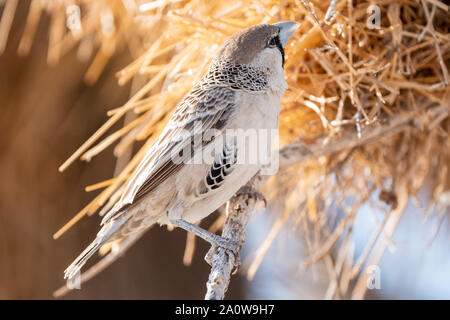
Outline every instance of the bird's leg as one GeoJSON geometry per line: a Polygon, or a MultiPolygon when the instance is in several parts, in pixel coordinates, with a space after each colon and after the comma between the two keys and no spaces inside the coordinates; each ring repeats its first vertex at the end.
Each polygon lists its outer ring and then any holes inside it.
{"type": "MultiPolygon", "coordinates": [[[[254,200],[263,202],[265,207],[267,206],[267,202],[263,194],[257,190],[254,186],[253,179],[245,185],[240,188],[236,193],[233,198],[237,197],[246,196],[256,199],[254,200]]],[[[213,245],[208,252],[205,257],[208,264],[212,265],[214,256],[216,252],[217,247],[213,245]]],[[[234,256],[235,260],[234,265],[235,265],[235,269],[232,274],[234,274],[237,270],[241,264],[241,261],[239,252],[234,252],[234,256]]],[[[240,241],[238,245],[241,245],[240,241]]]]}
{"type": "Polygon", "coordinates": [[[188,222],[182,219],[174,219],[169,222],[175,226],[183,229],[194,234],[208,242],[213,246],[220,247],[227,249],[231,251],[235,254],[239,252],[239,243],[230,239],[226,239],[218,235],[212,233],[198,226],[188,222]]]}

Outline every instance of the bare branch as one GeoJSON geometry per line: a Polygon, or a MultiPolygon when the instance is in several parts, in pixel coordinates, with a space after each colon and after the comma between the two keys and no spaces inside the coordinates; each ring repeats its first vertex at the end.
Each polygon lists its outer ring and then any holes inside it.
{"type": "MultiPolygon", "coordinates": [[[[206,259],[210,261],[212,267],[207,284],[207,291],[205,296],[205,300],[222,300],[228,288],[231,276],[240,264],[239,257],[234,256],[234,254],[222,248],[211,247],[207,255],[206,259]]],[[[245,231],[251,214],[254,210],[255,205],[258,199],[255,193],[249,192],[238,192],[235,196],[227,202],[226,209],[227,218],[222,233],[222,237],[239,241],[240,247],[244,244],[246,235],[245,231]]],[[[245,187],[256,188],[260,186],[262,180],[256,175],[245,187]]]]}

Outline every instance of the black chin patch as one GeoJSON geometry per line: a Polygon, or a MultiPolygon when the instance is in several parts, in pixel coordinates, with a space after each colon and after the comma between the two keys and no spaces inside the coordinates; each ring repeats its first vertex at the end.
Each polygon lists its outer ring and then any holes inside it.
{"type": "Polygon", "coordinates": [[[282,56],[282,67],[284,67],[285,58],[284,51],[283,47],[280,40],[279,35],[277,35],[275,39],[276,43],[276,45],[282,56]]]}

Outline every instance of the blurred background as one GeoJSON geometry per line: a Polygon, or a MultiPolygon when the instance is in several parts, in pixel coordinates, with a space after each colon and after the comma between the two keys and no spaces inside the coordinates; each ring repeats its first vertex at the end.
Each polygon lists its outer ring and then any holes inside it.
{"type": "MultiPolygon", "coordinates": [[[[57,169],[106,119],[106,111],[125,103],[129,98],[131,85],[118,86],[115,74],[133,59],[126,48],[120,49],[108,62],[98,80],[93,85],[87,85],[83,79],[90,64],[79,61],[74,50],[63,57],[57,65],[48,66],[47,58],[49,18],[44,14],[39,23],[30,53],[24,57],[16,54],[29,7],[29,1],[19,1],[6,48],[0,58],[0,163],[0,299],[51,299],[53,291],[63,284],[63,270],[96,235],[101,218],[96,215],[83,219],[58,240],[51,239],[54,233],[96,195],[98,191],[84,192],[86,186],[108,179],[114,174],[116,163],[110,151],[103,152],[89,163],[77,161],[65,172],[59,173],[57,169]]],[[[63,298],[72,299],[202,299],[210,267],[202,260],[209,247],[204,241],[198,241],[191,266],[183,265],[186,236],[184,231],[155,227],[149,232],[119,260],[95,278],[63,298]]],[[[381,289],[368,290],[367,299],[417,298],[422,299],[441,298],[450,300],[450,256],[448,252],[450,236],[450,222],[437,215],[425,220],[414,203],[410,203],[392,239],[395,249],[388,251],[380,263],[381,289]],[[440,226],[436,236],[436,226],[440,226]]],[[[248,281],[244,272],[248,266],[248,259],[269,231],[274,219],[268,212],[258,211],[249,223],[248,238],[243,252],[244,262],[243,270],[232,278],[226,299],[325,299],[331,284],[325,262],[319,262],[301,274],[299,261],[307,256],[306,244],[294,229],[286,226],[269,251],[253,280],[248,281]]],[[[356,258],[360,255],[371,234],[377,210],[364,206],[353,228],[356,258]]],[[[204,224],[209,225],[218,216],[212,215],[204,224]]],[[[119,123],[111,132],[121,127],[119,123]]]]}
{"type": "MultiPolygon", "coordinates": [[[[128,51],[119,52],[108,64],[96,84],[88,86],[82,80],[89,65],[81,63],[76,57],[76,52],[71,52],[56,66],[48,66],[47,57],[49,20],[44,14],[40,22],[30,54],[22,58],[16,53],[29,6],[28,1],[19,1],[6,50],[0,57],[0,124],[3,133],[0,137],[0,253],[0,299],[52,299],[52,292],[63,284],[63,272],[66,267],[93,238],[98,231],[100,219],[97,215],[85,219],[58,240],[53,240],[52,235],[89,201],[97,192],[85,193],[85,186],[110,178],[115,169],[115,158],[106,151],[90,163],[77,162],[64,173],[58,173],[58,166],[106,120],[106,110],[128,101],[131,86],[118,87],[115,73],[131,61],[128,51]]],[[[93,280],[66,297],[75,299],[118,298],[178,299],[203,297],[209,268],[202,258],[209,247],[200,241],[191,267],[185,267],[182,262],[186,233],[178,230],[170,231],[157,227],[147,234],[121,259],[93,280]]],[[[245,298],[241,276],[236,276],[231,285],[229,298],[245,298]]]]}

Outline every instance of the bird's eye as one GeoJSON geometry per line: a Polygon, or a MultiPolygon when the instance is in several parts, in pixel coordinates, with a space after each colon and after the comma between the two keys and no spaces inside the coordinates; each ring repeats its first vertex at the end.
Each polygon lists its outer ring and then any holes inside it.
{"type": "Polygon", "coordinates": [[[267,45],[267,46],[272,48],[276,46],[277,42],[276,44],[276,37],[273,37],[269,39],[267,45]]]}

